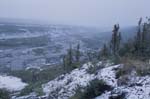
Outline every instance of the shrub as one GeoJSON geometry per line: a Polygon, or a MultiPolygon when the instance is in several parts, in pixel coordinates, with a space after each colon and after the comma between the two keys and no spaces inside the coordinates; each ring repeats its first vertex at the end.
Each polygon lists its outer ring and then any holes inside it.
{"type": "Polygon", "coordinates": [[[114,55],[110,56],[110,61],[111,59],[112,63],[116,64],[120,64],[121,62],[120,56],[118,55],[114,55]]]}
{"type": "Polygon", "coordinates": [[[128,82],[130,79],[131,75],[135,76],[136,75],[141,76],[150,75],[150,64],[148,62],[132,58],[127,57],[123,57],[121,60],[121,63],[123,63],[123,67],[119,69],[116,73],[116,77],[118,80],[118,84],[120,85],[124,84],[122,85],[126,84],[124,85],[128,84],[128,82]]]}
{"type": "Polygon", "coordinates": [[[76,94],[72,97],[69,99],[91,99],[95,98],[95,97],[100,95],[106,91],[107,90],[112,90],[112,88],[108,85],[106,85],[106,83],[104,81],[96,79],[95,79],[91,81],[87,87],[83,89],[83,92],[81,89],[77,90],[76,94]]]}
{"type": "Polygon", "coordinates": [[[20,93],[20,96],[27,95],[32,92],[33,92],[33,86],[34,85],[30,84],[24,88],[20,93]]]}
{"type": "Polygon", "coordinates": [[[135,61],[134,63],[135,59],[132,59],[128,57],[122,57],[121,60],[122,65],[123,63],[123,67],[119,69],[116,73],[116,78],[118,78],[124,75],[129,75],[134,69],[135,71],[136,66],[135,68],[135,61]]]}
{"type": "Polygon", "coordinates": [[[101,66],[94,65],[94,66],[89,67],[87,70],[88,73],[91,74],[96,74],[98,70],[99,70],[103,67],[101,66]]]}
{"type": "Polygon", "coordinates": [[[39,82],[32,84],[34,83],[32,83],[27,86],[20,92],[20,96],[27,95],[31,93],[31,92],[35,92],[38,96],[44,95],[41,85],[42,85],[42,82],[39,81],[39,82]]]}
{"type": "Polygon", "coordinates": [[[4,89],[0,89],[0,99],[10,99],[9,92],[8,92],[4,89]]]}
{"type": "Polygon", "coordinates": [[[125,57],[121,59],[121,64],[122,62],[124,64],[123,68],[119,69],[121,70],[117,72],[118,78],[120,74],[121,77],[121,75],[130,74],[133,70],[136,71],[137,75],[141,76],[150,75],[150,63],[149,65],[148,61],[143,61],[140,59],[141,60],[138,59],[126,57],[125,57]]]}
{"type": "Polygon", "coordinates": [[[76,94],[69,99],[83,99],[83,92],[82,88],[78,88],[76,91],[76,94]]]}
{"type": "Polygon", "coordinates": [[[128,85],[130,82],[129,83],[130,79],[130,75],[125,75],[121,76],[118,80],[117,83],[119,86],[124,85],[128,85]]]}

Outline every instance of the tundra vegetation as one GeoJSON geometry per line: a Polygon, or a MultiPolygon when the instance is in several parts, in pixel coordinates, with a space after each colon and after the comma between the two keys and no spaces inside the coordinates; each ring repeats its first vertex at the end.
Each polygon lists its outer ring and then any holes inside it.
{"type": "MultiPolygon", "coordinates": [[[[101,49],[96,51],[81,51],[81,48],[80,43],[77,43],[76,47],[73,47],[70,43],[70,46],[65,55],[62,56],[62,64],[48,68],[44,69],[41,71],[37,69],[22,70],[16,71],[9,71],[9,75],[11,75],[22,78],[23,81],[28,83],[29,85],[24,89],[20,92],[20,95],[26,95],[32,92],[36,92],[39,95],[43,95],[42,88],[42,84],[54,79],[55,78],[62,74],[68,73],[72,71],[73,69],[80,68],[80,66],[84,63],[89,61],[93,63],[93,64],[99,61],[104,61],[109,60],[116,64],[124,64],[123,68],[119,69],[117,72],[116,77],[121,79],[118,80],[124,80],[125,78],[121,77],[127,74],[130,74],[134,69],[137,73],[137,75],[142,76],[149,75],[150,73],[149,59],[150,57],[150,17],[149,19],[148,17],[146,22],[142,22],[142,18],[141,17],[136,28],[137,28],[137,32],[135,36],[135,37],[128,39],[124,43],[122,39],[125,37],[122,37],[119,24],[115,24],[112,31],[112,35],[109,42],[105,43],[101,49]]],[[[104,83],[106,82],[95,79],[95,80],[91,81],[89,85],[87,88],[83,88],[84,90],[83,92],[81,87],[81,89],[77,89],[77,93],[70,99],[91,99],[101,94],[106,90],[112,90],[110,89],[112,88],[104,83]]],[[[94,73],[98,69],[103,68],[101,67],[97,68],[96,66],[90,68],[89,73],[94,73]]],[[[6,96],[6,98],[4,97],[3,99],[7,99],[8,93],[0,89],[0,96],[6,96]]],[[[42,51],[38,51],[39,54],[42,51]]]]}

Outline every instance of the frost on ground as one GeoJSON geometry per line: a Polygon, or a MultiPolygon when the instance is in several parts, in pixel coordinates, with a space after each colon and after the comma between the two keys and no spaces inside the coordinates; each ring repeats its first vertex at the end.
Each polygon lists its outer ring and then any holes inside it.
{"type": "Polygon", "coordinates": [[[22,82],[20,78],[14,77],[12,76],[0,75],[0,89],[7,89],[9,91],[19,91],[23,89],[27,84],[22,82]]]}
{"type": "MultiPolygon", "coordinates": [[[[111,86],[113,89],[110,91],[106,91],[101,95],[95,98],[96,99],[138,99],[150,99],[150,76],[139,77],[137,76],[135,71],[128,75],[128,83],[125,85],[123,85],[119,84],[119,79],[116,78],[116,72],[124,66],[121,64],[120,65],[104,64],[101,62],[97,63],[96,66],[98,66],[102,67],[95,71],[97,72],[92,74],[87,71],[92,67],[94,67],[94,65],[89,62],[90,63],[85,64],[80,68],[76,69],[71,72],[67,74],[62,75],[53,80],[48,82],[48,83],[42,85],[43,89],[43,91],[46,95],[37,98],[41,99],[68,99],[75,94],[77,89],[80,87],[86,87],[89,83],[91,81],[95,79],[96,78],[100,80],[102,80],[107,83],[106,84],[111,86]]],[[[24,97],[16,98],[15,99],[36,99],[36,96],[33,98],[33,95],[28,95],[27,98],[24,97]]]]}
{"type": "MultiPolygon", "coordinates": [[[[89,83],[91,81],[96,78],[101,79],[102,79],[109,85],[111,85],[116,86],[116,82],[114,78],[115,78],[115,74],[113,70],[115,68],[117,68],[121,65],[116,65],[112,67],[108,67],[98,71],[98,74],[89,74],[87,71],[88,68],[89,70],[89,67],[93,67],[94,66],[90,63],[86,64],[84,64],[82,68],[77,69],[73,70],[70,74],[62,75],[54,80],[47,83],[48,84],[43,85],[43,90],[46,94],[48,96],[52,98],[53,99],[67,99],[75,94],[76,90],[79,86],[82,87],[86,87],[89,83]]],[[[98,65],[101,65],[99,62],[98,65]]]]}
{"type": "Polygon", "coordinates": [[[70,74],[62,75],[54,80],[47,83],[48,84],[43,85],[43,91],[53,99],[69,99],[67,98],[75,94],[75,90],[76,90],[78,86],[87,86],[88,82],[94,79],[95,77],[92,73],[92,75],[87,73],[86,68],[87,70],[88,66],[92,66],[92,64],[88,63],[89,64],[85,64],[82,68],[73,70],[70,74]]]}
{"type": "MultiPolygon", "coordinates": [[[[127,85],[120,85],[120,86],[117,84],[112,91],[105,92],[105,93],[100,96],[94,99],[110,99],[111,96],[111,99],[125,99],[123,98],[128,99],[150,99],[150,76],[139,77],[134,73],[131,75],[127,75],[129,76],[128,79],[129,80],[127,85]]],[[[117,79],[116,80],[117,82],[117,79]]]]}
{"type": "MultiPolygon", "coordinates": [[[[138,77],[135,72],[134,70],[132,73],[133,74],[128,75],[128,81],[127,85],[120,85],[118,79],[116,79],[116,73],[119,68],[122,68],[123,65],[122,64],[118,65],[107,66],[107,64],[105,64],[104,68],[99,70],[98,70],[96,74],[90,74],[86,71],[90,68],[88,67],[95,66],[90,63],[83,65],[83,67],[82,68],[73,70],[70,74],[62,75],[59,77],[43,85],[43,90],[46,94],[48,96],[52,98],[50,99],[70,99],[68,98],[75,94],[76,89],[80,86],[81,87],[86,87],[89,83],[91,81],[96,78],[101,79],[107,83],[105,84],[112,86],[113,90],[109,91],[107,91],[101,95],[95,98],[96,99],[124,99],[122,98],[129,99],[150,99],[150,76],[138,77]]],[[[97,64],[102,66],[101,62],[97,64]]]]}

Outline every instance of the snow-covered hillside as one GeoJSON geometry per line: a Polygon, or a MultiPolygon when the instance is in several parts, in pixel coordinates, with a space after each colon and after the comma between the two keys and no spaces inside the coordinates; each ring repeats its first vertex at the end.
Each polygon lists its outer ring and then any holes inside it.
{"type": "MultiPolygon", "coordinates": [[[[52,98],[53,99],[67,99],[75,94],[76,88],[77,90],[79,86],[82,87],[86,87],[89,83],[91,81],[95,79],[96,78],[101,79],[99,80],[103,79],[108,85],[111,85],[115,87],[117,84],[116,80],[115,79],[115,74],[114,69],[117,68],[118,68],[122,65],[117,65],[109,67],[111,65],[109,64],[105,64],[106,68],[99,70],[97,76],[96,74],[92,74],[88,73],[88,69],[95,66],[90,63],[86,63],[88,64],[84,64],[83,67],[82,67],[78,69],[73,70],[70,74],[62,75],[54,80],[51,81],[46,84],[43,85],[43,90],[46,94],[48,96],[52,98]]],[[[98,66],[102,66],[102,62],[100,62],[96,65],[98,66]]]]}
{"type": "Polygon", "coordinates": [[[92,75],[87,73],[86,69],[90,66],[94,66],[93,65],[89,63],[84,65],[83,66],[81,69],[77,69],[73,70],[70,74],[62,75],[54,80],[49,82],[48,83],[43,85],[43,91],[48,95],[46,96],[51,95],[49,96],[55,99],[57,98],[60,99],[66,99],[71,96],[75,94],[75,91],[78,86],[87,86],[88,82],[94,79],[95,77],[93,73],[92,75]],[[53,93],[55,94],[52,94],[53,93]]]}
{"type": "MultiPolygon", "coordinates": [[[[75,94],[76,89],[80,86],[80,87],[84,87],[88,85],[90,81],[91,81],[96,78],[97,78],[106,82],[106,84],[111,86],[114,89],[110,91],[107,91],[100,96],[95,98],[96,99],[110,99],[110,96],[112,99],[116,99],[116,97],[124,97],[127,99],[150,99],[150,76],[140,77],[137,76],[135,71],[134,70],[130,76],[129,74],[129,80],[127,85],[119,85],[118,79],[116,79],[116,71],[124,66],[122,64],[118,65],[112,65],[105,64],[105,67],[104,68],[97,71],[97,74],[90,74],[86,71],[92,66],[92,67],[95,66],[90,63],[86,64],[84,64],[82,68],[73,70],[70,74],[63,75],[43,85],[43,89],[46,94],[53,99],[70,99],[68,98],[75,94]]],[[[104,65],[100,61],[97,65],[97,66],[101,66],[104,65]]]]}
{"type": "MultiPolygon", "coordinates": [[[[135,71],[133,71],[130,75],[126,76],[128,77],[128,84],[124,85],[122,85],[119,83],[119,79],[116,78],[116,75],[117,71],[123,67],[123,64],[116,65],[112,65],[112,63],[106,62],[107,63],[99,62],[95,65],[94,66],[91,62],[85,64],[80,68],[76,69],[69,73],[65,74],[62,75],[53,80],[48,82],[48,83],[42,85],[43,91],[46,95],[37,98],[41,99],[68,99],[73,96],[76,92],[77,89],[83,87],[85,88],[90,82],[91,81],[95,79],[103,80],[107,85],[112,87],[112,89],[108,91],[106,90],[99,96],[95,97],[95,99],[122,99],[123,97],[126,99],[150,99],[150,76],[146,76],[142,77],[137,76],[135,71]],[[100,68],[96,70],[96,73],[90,73],[89,70],[92,66],[93,67],[96,66],[100,68]]],[[[16,99],[30,99],[31,96],[32,98],[33,99],[37,99],[36,93],[35,95],[34,93],[33,96],[31,92],[31,94],[26,96],[15,98],[16,99]]]]}
{"type": "Polygon", "coordinates": [[[28,85],[20,80],[22,79],[16,77],[3,75],[0,75],[0,89],[4,89],[3,88],[8,90],[9,91],[13,92],[14,91],[19,91],[21,90],[26,86],[28,85]]]}
{"type": "MultiPolygon", "coordinates": [[[[122,96],[126,98],[124,99],[150,99],[150,76],[140,77],[134,76],[136,75],[132,75],[127,79],[129,79],[128,83],[129,83],[128,85],[120,86],[117,84],[117,86],[111,91],[106,92],[100,96],[94,99],[110,99],[110,97],[118,97],[122,96]]],[[[117,79],[116,80],[117,82],[117,79]]]]}

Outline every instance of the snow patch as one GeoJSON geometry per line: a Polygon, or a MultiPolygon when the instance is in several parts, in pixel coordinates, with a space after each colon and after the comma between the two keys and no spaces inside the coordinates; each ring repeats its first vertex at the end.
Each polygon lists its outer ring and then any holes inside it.
{"type": "Polygon", "coordinates": [[[22,90],[26,85],[27,87],[27,84],[22,82],[20,78],[14,77],[12,76],[0,75],[0,88],[3,89],[3,88],[8,90],[11,91],[18,91],[22,90]]]}
{"type": "Polygon", "coordinates": [[[117,65],[109,67],[103,69],[99,71],[97,75],[98,79],[100,79],[104,80],[107,84],[112,86],[115,87],[117,86],[116,71],[114,70],[119,68],[117,67],[121,67],[121,65],[117,65]]]}
{"type": "Polygon", "coordinates": [[[34,66],[28,66],[30,67],[26,67],[25,70],[30,70],[35,69],[40,71],[44,70],[40,67],[34,66]]]}

